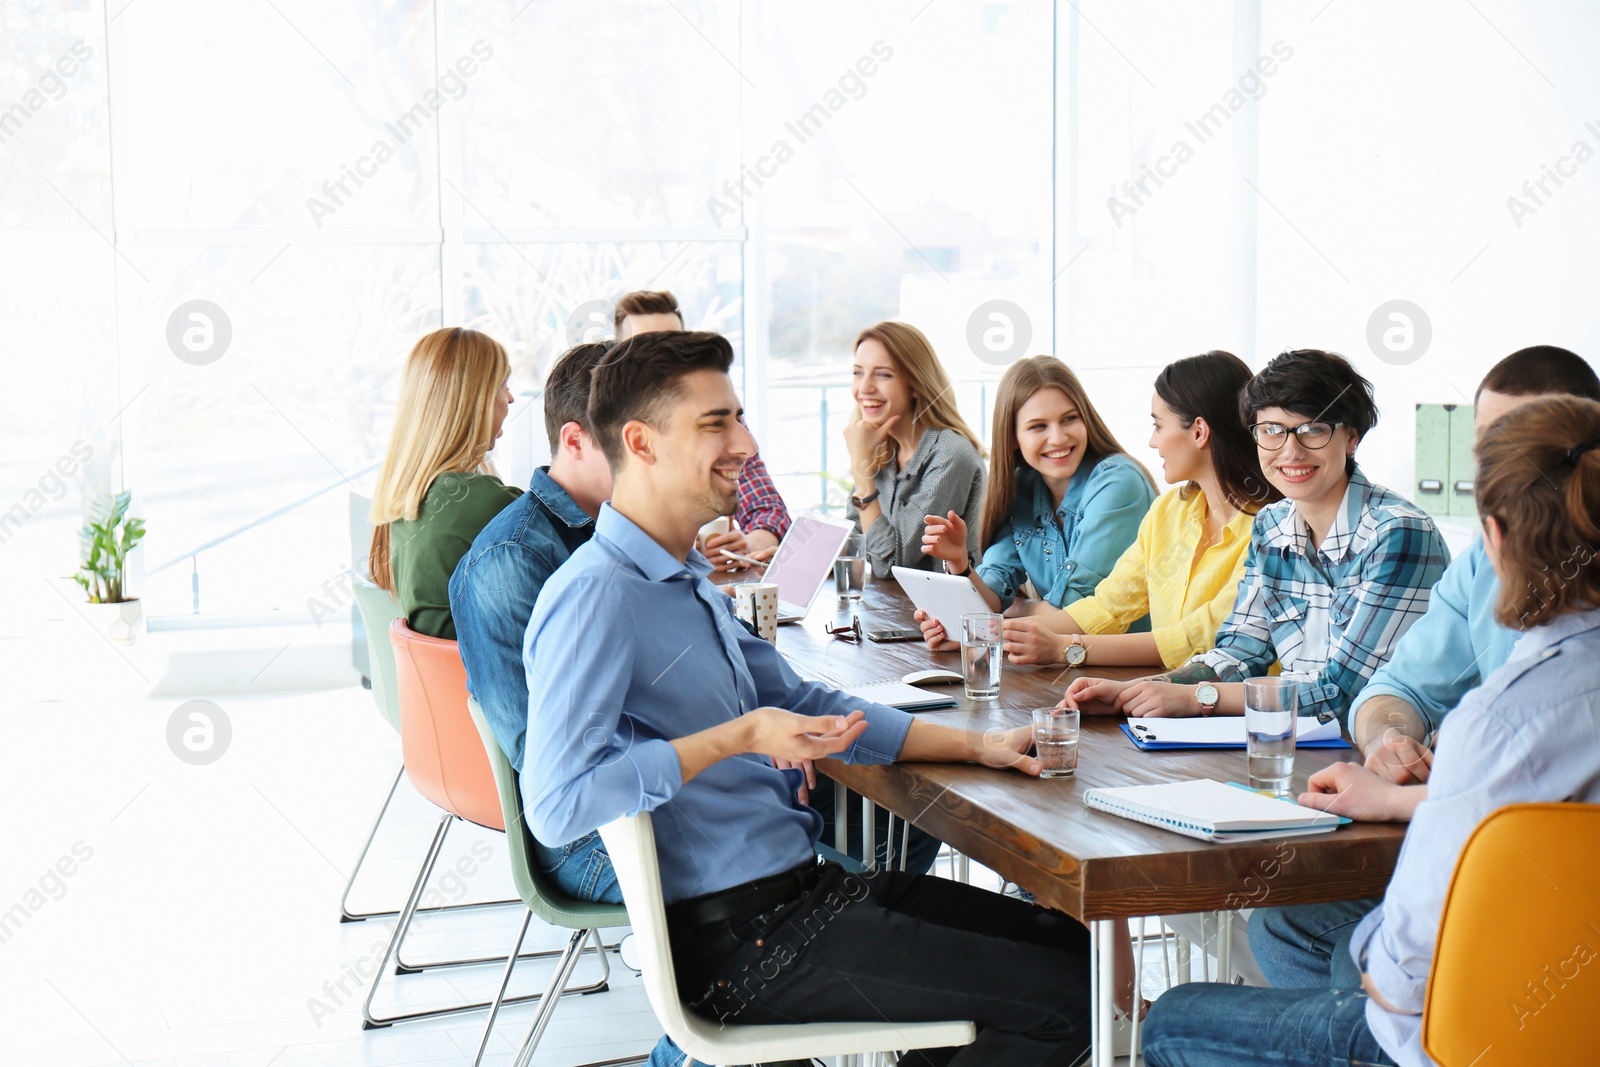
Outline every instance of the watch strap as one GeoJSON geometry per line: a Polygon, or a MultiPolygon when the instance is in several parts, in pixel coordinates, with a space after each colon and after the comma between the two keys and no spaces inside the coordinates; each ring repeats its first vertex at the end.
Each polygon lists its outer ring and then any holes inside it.
{"type": "Polygon", "coordinates": [[[864,497],[859,497],[852,494],[850,498],[852,505],[859,510],[870,504],[879,498],[881,491],[876,489],[871,493],[864,497]]]}

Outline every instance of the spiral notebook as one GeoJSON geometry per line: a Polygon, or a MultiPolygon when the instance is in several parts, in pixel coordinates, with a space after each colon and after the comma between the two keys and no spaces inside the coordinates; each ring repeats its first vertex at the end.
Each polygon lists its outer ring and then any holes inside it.
{"type": "Polygon", "coordinates": [[[1083,799],[1092,808],[1199,839],[1214,842],[1303,835],[1330,831],[1351,820],[1208,779],[1150,785],[1089,789],[1083,799]]]}
{"type": "Polygon", "coordinates": [[[870,702],[884,704],[907,711],[929,710],[957,706],[958,701],[947,695],[923,690],[897,679],[890,679],[840,687],[842,692],[870,702]]]}

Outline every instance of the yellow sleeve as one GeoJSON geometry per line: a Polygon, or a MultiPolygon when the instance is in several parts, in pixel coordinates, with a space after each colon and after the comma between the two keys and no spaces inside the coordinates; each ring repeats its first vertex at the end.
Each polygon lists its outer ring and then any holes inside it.
{"type": "Polygon", "coordinates": [[[1248,552],[1240,551],[1234,565],[1211,598],[1170,625],[1152,628],[1152,632],[1165,668],[1176,668],[1194,656],[1214,648],[1218,629],[1233,609],[1243,577],[1248,552]]]}
{"type": "Polygon", "coordinates": [[[1141,522],[1136,540],[1120,556],[1109,575],[1098,583],[1093,594],[1063,607],[1087,634],[1125,633],[1131,625],[1149,612],[1147,569],[1147,554],[1152,534],[1152,520],[1156,513],[1154,507],[1141,522]]]}

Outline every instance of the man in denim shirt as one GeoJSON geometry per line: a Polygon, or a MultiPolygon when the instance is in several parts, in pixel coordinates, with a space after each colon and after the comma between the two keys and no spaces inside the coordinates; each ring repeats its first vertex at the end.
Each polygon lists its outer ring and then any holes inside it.
{"type": "MultiPolygon", "coordinates": [[[[470,691],[482,708],[504,753],[520,773],[524,763],[529,693],[522,661],[523,637],[539,592],[558,567],[594,533],[594,516],[611,493],[611,477],[605,458],[589,435],[586,410],[591,372],[613,345],[610,341],[577,345],[554,364],[545,384],[544,413],[553,462],[534,472],[529,491],[490,520],[457,566],[449,584],[450,602],[470,691]]],[[[539,863],[568,893],[581,899],[598,900],[608,891],[616,897],[616,881],[597,834],[591,834],[555,850],[536,842],[539,863]]]]}

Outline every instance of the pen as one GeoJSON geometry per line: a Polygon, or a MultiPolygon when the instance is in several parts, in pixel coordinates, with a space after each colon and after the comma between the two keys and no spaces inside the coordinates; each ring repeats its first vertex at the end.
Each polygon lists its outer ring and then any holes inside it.
{"type": "Polygon", "coordinates": [[[768,562],[757,560],[751,557],[738,554],[726,549],[719,550],[722,555],[743,563],[749,565],[766,567],[768,562]]]}

